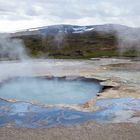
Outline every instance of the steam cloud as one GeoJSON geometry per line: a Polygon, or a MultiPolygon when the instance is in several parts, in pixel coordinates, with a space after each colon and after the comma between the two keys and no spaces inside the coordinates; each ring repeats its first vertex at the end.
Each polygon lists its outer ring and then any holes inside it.
{"type": "Polygon", "coordinates": [[[54,42],[57,46],[58,48],[62,47],[62,44],[66,43],[65,38],[65,34],[63,33],[57,33],[54,37],[54,42]]]}
{"type": "Polygon", "coordinates": [[[127,51],[135,51],[135,52],[138,57],[140,54],[140,29],[138,28],[132,28],[123,26],[119,28],[115,28],[115,29],[117,33],[117,37],[118,47],[120,54],[121,54],[127,51]]]}
{"type": "Polygon", "coordinates": [[[5,34],[1,34],[0,37],[0,57],[3,61],[3,59],[6,60],[4,59],[16,60],[14,59],[24,60],[28,59],[28,56],[25,49],[23,42],[19,39],[11,39],[9,35],[5,34]]]}
{"type": "Polygon", "coordinates": [[[21,62],[17,63],[19,62],[13,63],[7,63],[7,65],[3,65],[2,61],[0,67],[0,77],[6,76],[4,77],[23,76],[28,76],[26,75],[32,76],[34,73],[31,63],[32,63],[32,58],[31,60],[27,53],[23,41],[19,39],[11,38],[12,37],[8,34],[0,34],[0,60],[17,60],[21,62]]]}
{"type": "Polygon", "coordinates": [[[137,54],[137,56],[139,56],[140,48],[140,33],[134,32],[123,32],[119,31],[118,34],[118,39],[119,49],[120,53],[121,53],[131,50],[136,52],[137,54]]]}
{"type": "Polygon", "coordinates": [[[140,28],[134,28],[121,25],[117,24],[109,24],[107,25],[106,25],[100,29],[100,28],[96,31],[101,31],[107,33],[115,33],[116,38],[117,42],[116,42],[117,44],[116,45],[118,46],[118,50],[120,53],[120,55],[127,51],[136,51],[134,52],[138,55],[136,56],[140,56],[140,28]]]}

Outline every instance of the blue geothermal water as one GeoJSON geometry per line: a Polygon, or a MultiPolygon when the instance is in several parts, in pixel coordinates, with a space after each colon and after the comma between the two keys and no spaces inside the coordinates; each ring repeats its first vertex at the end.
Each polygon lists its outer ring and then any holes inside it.
{"type": "MultiPolygon", "coordinates": [[[[64,125],[64,126],[82,123],[86,121],[94,120],[95,121],[102,123],[106,123],[112,122],[112,119],[118,118],[116,112],[132,110],[133,111],[140,111],[140,99],[128,98],[120,98],[116,99],[102,99],[97,101],[97,105],[104,107],[105,108],[94,112],[84,112],[73,110],[66,108],[48,108],[40,106],[25,102],[17,102],[13,103],[4,101],[5,100],[0,100],[0,127],[2,126],[6,126],[10,124],[16,127],[35,128],[43,128],[54,127],[60,125],[64,125]]],[[[121,116],[119,115],[119,120],[120,118],[126,116],[127,118],[128,114],[127,113],[123,112],[121,116]]]]}
{"type": "Polygon", "coordinates": [[[98,93],[101,89],[102,88],[99,82],[95,81],[75,80],[70,80],[54,78],[53,79],[37,78],[18,78],[16,79],[10,80],[1,84],[0,89],[0,98],[7,99],[15,99],[19,101],[25,101],[29,102],[33,101],[45,104],[79,104],[83,103],[87,101],[98,93]]]}
{"type": "Polygon", "coordinates": [[[8,80],[0,84],[0,98],[9,99],[14,99],[21,100],[18,102],[8,102],[4,100],[0,99],[0,127],[10,125],[15,127],[36,128],[44,128],[53,127],[61,125],[70,125],[82,123],[86,121],[90,121],[94,120],[100,123],[111,123],[116,121],[121,122],[126,122],[133,117],[133,113],[140,110],[140,99],[130,98],[103,99],[96,100],[96,105],[102,108],[94,112],[84,112],[70,109],[63,107],[61,108],[56,106],[51,108],[45,107],[30,103],[30,101],[37,101],[46,104],[57,104],[59,103],[64,104],[83,103],[90,99],[91,97],[95,96],[97,92],[101,90],[102,86],[100,85],[98,81],[94,80],[76,79],[78,80],[68,80],[64,78],[54,78],[50,79],[46,78],[16,78],[14,79],[8,80]]]}

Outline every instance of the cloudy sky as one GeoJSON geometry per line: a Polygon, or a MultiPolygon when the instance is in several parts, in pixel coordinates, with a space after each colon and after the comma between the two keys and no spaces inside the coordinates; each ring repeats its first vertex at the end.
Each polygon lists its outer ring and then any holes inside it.
{"type": "Polygon", "coordinates": [[[7,32],[24,29],[35,27],[50,25],[59,24],[67,24],[88,25],[92,24],[90,25],[109,23],[114,23],[126,25],[131,26],[140,27],[140,0],[0,0],[0,32],[7,32]]]}

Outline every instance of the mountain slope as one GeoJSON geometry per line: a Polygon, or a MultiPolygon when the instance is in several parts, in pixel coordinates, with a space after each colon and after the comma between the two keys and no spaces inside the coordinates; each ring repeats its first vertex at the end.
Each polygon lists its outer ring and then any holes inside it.
{"type": "Polygon", "coordinates": [[[47,26],[35,28],[31,28],[26,30],[16,32],[10,35],[16,36],[31,35],[46,35],[50,34],[53,35],[59,33],[82,33],[92,31],[97,31],[108,32],[116,30],[117,31],[131,30],[132,28],[126,26],[115,24],[106,24],[102,25],[94,25],[86,26],[70,25],[57,25],[47,26]]]}
{"type": "Polygon", "coordinates": [[[139,55],[139,52],[135,49],[139,48],[140,44],[140,29],[138,28],[133,28],[121,25],[113,24],[106,24],[104,25],[96,25],[86,26],[64,25],[56,25],[29,29],[24,31],[18,32],[11,34],[12,39],[13,38],[19,38],[23,40],[30,55],[37,57],[43,56],[44,57],[67,58],[81,58],[100,57],[104,57],[119,56],[120,54],[118,50],[118,48],[123,51],[122,55],[125,56],[135,56],[139,55]]]}

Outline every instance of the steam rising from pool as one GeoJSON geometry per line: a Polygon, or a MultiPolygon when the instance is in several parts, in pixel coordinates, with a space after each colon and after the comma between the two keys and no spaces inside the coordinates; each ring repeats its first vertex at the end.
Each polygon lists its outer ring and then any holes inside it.
{"type": "Polygon", "coordinates": [[[7,81],[1,85],[0,90],[0,97],[8,100],[11,99],[15,99],[19,101],[26,101],[31,102],[33,101],[45,104],[80,104],[84,103],[94,96],[101,90],[101,86],[98,81],[94,81],[76,80],[70,80],[55,78],[51,79],[43,78],[19,78],[15,79],[7,81]]]}

